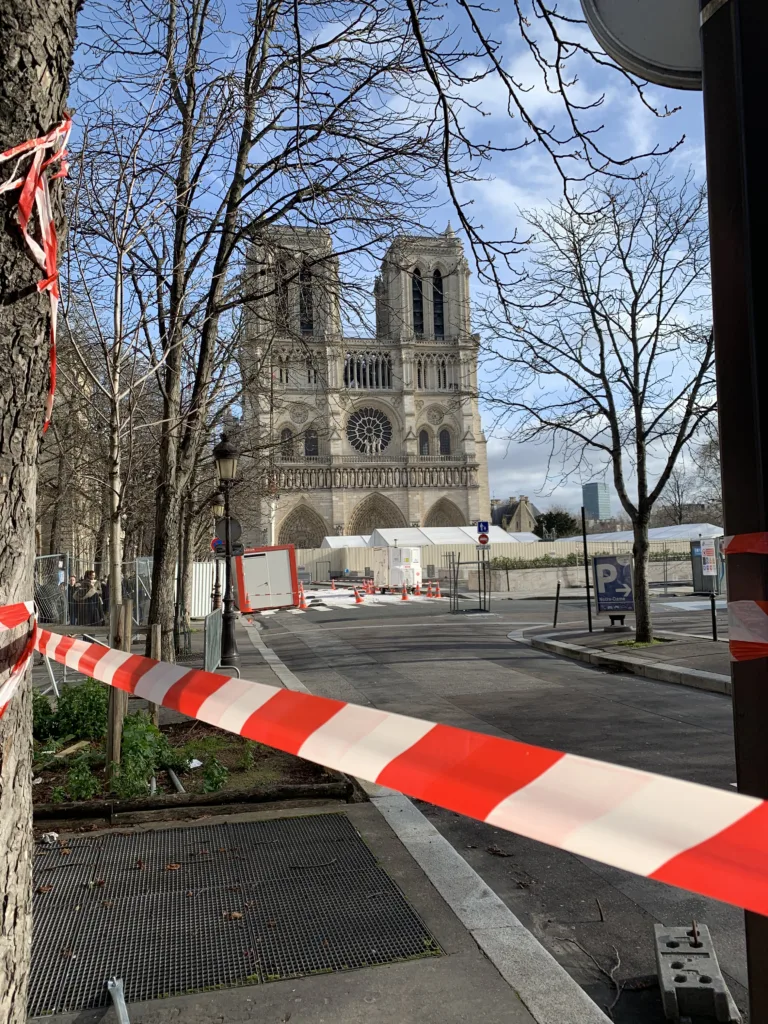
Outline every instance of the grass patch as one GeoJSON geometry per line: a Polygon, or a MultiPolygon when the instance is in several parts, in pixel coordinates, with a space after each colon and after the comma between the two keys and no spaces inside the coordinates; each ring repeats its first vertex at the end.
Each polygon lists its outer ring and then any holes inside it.
{"type": "Polygon", "coordinates": [[[648,642],[640,642],[633,640],[621,640],[616,642],[616,646],[622,646],[634,649],[647,648],[665,643],[666,641],[654,638],[654,639],[648,642]]]}

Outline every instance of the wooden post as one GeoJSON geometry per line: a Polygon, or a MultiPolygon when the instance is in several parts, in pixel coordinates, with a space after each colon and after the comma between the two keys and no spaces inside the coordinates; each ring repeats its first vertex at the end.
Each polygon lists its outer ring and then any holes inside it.
{"type": "MultiPolygon", "coordinates": [[[[106,752],[107,776],[111,778],[112,764],[119,765],[121,760],[121,745],[123,722],[127,713],[128,699],[128,693],[115,687],[109,687],[108,727],[106,752]]],[[[129,599],[116,608],[117,633],[115,647],[130,653],[132,634],[132,619],[133,601],[129,599]]]]}
{"type": "MultiPolygon", "coordinates": [[[[155,623],[150,626],[150,657],[155,660],[161,661],[162,630],[161,624],[155,623]]],[[[159,726],[159,705],[148,701],[148,708],[152,721],[155,726],[159,726]]]]}

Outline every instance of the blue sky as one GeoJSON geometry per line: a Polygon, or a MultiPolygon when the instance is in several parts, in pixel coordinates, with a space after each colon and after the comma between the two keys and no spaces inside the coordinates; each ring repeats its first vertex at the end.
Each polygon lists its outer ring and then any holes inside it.
{"type": "MultiPolygon", "coordinates": [[[[646,97],[658,108],[681,108],[661,120],[645,109],[633,89],[615,73],[583,62],[580,67],[579,95],[588,100],[604,94],[604,103],[591,117],[591,124],[602,124],[601,145],[619,158],[652,149],[657,144],[661,150],[686,137],[670,158],[669,169],[683,178],[691,168],[699,181],[705,176],[702,98],[699,92],[675,91],[649,85],[646,97]]],[[[496,155],[486,167],[486,180],[464,187],[461,198],[473,200],[472,212],[475,220],[499,237],[509,236],[519,223],[518,209],[538,207],[559,199],[562,187],[549,157],[540,148],[533,146],[523,152],[496,155]]],[[[581,484],[591,478],[587,476],[556,487],[546,479],[547,446],[513,443],[502,437],[492,437],[488,429],[488,448],[491,495],[499,498],[527,494],[542,510],[557,504],[574,510],[581,505],[581,484]]],[[[505,64],[521,82],[535,86],[525,99],[528,107],[541,123],[556,123],[560,116],[559,102],[542,88],[533,60],[520,39],[518,25],[505,22],[501,13],[495,16],[494,34],[502,41],[506,57],[505,64]]],[[[476,90],[488,117],[469,117],[469,126],[494,142],[508,144],[520,138],[519,121],[510,121],[506,111],[505,97],[500,83],[486,81],[476,90]]],[[[620,508],[609,477],[597,475],[593,478],[608,480],[616,513],[620,508]]],[[[484,422],[490,428],[491,416],[484,414],[484,422]]]]}

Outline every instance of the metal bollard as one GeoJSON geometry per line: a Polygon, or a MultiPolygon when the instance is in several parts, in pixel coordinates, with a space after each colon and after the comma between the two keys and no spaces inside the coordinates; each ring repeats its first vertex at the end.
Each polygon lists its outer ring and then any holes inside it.
{"type": "Polygon", "coordinates": [[[711,615],[712,629],[712,637],[713,641],[718,641],[716,613],[716,595],[712,592],[710,595],[711,615]]]}
{"type": "Polygon", "coordinates": [[[554,614],[553,624],[553,628],[557,626],[558,613],[559,607],[560,592],[561,586],[561,582],[559,579],[557,583],[554,614]]]}

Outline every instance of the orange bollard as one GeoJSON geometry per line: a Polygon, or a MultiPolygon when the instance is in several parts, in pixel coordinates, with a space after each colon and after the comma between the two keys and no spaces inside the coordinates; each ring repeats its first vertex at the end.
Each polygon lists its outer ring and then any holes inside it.
{"type": "Polygon", "coordinates": [[[434,596],[432,589],[432,583],[430,579],[428,582],[428,587],[426,597],[429,598],[433,598],[434,596]]]}
{"type": "Polygon", "coordinates": [[[439,581],[440,580],[436,581],[436,587],[435,598],[441,598],[442,596],[440,590],[440,586],[439,581]]]}
{"type": "Polygon", "coordinates": [[[359,593],[356,586],[353,588],[355,597],[355,604],[363,604],[364,602],[363,596],[359,593]]]}
{"type": "Polygon", "coordinates": [[[308,610],[308,607],[304,591],[303,585],[300,581],[299,586],[299,609],[304,611],[308,610]]]}
{"type": "Polygon", "coordinates": [[[402,601],[406,601],[410,598],[408,598],[407,589],[405,584],[404,582],[402,586],[401,599],[402,601]]]}

